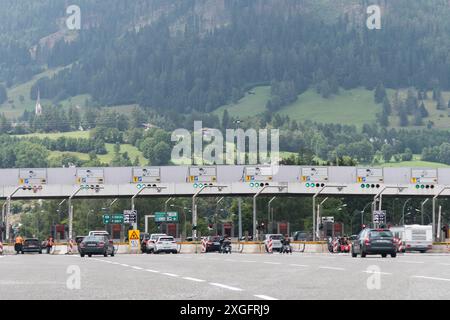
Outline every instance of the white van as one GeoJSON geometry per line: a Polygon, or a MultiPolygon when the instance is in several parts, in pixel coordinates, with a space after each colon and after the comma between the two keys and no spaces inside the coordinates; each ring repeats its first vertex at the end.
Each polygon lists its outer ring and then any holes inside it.
{"type": "Polygon", "coordinates": [[[272,247],[273,251],[280,251],[282,247],[282,242],[281,242],[284,238],[285,237],[281,234],[267,234],[266,233],[264,242],[265,246],[266,252],[268,252],[268,245],[271,238],[272,242],[272,247]]]}
{"type": "Polygon", "coordinates": [[[408,225],[397,227],[391,227],[390,229],[394,236],[395,237],[402,240],[404,248],[408,251],[419,251],[423,253],[427,251],[432,249],[432,225],[415,225],[408,225]]]}

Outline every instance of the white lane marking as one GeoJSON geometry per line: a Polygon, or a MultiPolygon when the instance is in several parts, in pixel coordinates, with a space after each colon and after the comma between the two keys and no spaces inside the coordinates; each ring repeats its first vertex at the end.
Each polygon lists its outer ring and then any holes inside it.
{"type": "Polygon", "coordinates": [[[155,273],[159,273],[159,271],[150,269],[145,269],[145,271],[155,273]]]}
{"type": "Polygon", "coordinates": [[[424,264],[424,262],[422,261],[405,261],[399,260],[397,261],[402,263],[417,264],[424,264]]]}
{"type": "Polygon", "coordinates": [[[125,264],[121,264],[121,266],[127,267],[131,267],[129,265],[125,264]]]}
{"type": "Polygon", "coordinates": [[[134,266],[131,268],[138,270],[143,270],[143,268],[135,266],[134,266]]]}
{"type": "Polygon", "coordinates": [[[450,282],[450,279],[444,278],[431,277],[423,276],[412,276],[412,278],[428,279],[431,280],[443,281],[450,282]]]}
{"type": "Polygon", "coordinates": [[[294,264],[290,264],[290,266],[301,267],[310,267],[307,265],[294,264]]]}
{"type": "Polygon", "coordinates": [[[241,262],[248,263],[256,263],[256,261],[246,260],[245,260],[241,262]]]}
{"type": "Polygon", "coordinates": [[[209,258],[209,260],[213,260],[216,261],[220,259],[216,258],[209,258]]]}
{"type": "Polygon", "coordinates": [[[178,275],[170,273],[163,273],[161,274],[173,277],[180,277],[178,275]]]}
{"type": "Polygon", "coordinates": [[[230,262],[234,262],[237,260],[229,259],[225,259],[225,261],[230,262]]]}
{"type": "Polygon", "coordinates": [[[450,266],[450,263],[441,263],[438,265],[450,266]]]}
{"type": "Polygon", "coordinates": [[[362,272],[370,274],[374,274],[385,275],[392,275],[392,273],[389,273],[376,271],[364,270],[366,271],[362,271],[362,272]]]}
{"type": "Polygon", "coordinates": [[[211,285],[219,287],[230,290],[235,291],[243,291],[243,289],[238,288],[218,283],[208,283],[211,285]]]}
{"type": "Polygon", "coordinates": [[[335,270],[343,271],[345,270],[344,268],[334,267],[323,266],[319,266],[320,269],[324,269],[335,270]]]}
{"type": "Polygon", "coordinates": [[[262,262],[265,264],[279,265],[282,263],[276,262],[262,262]]]}
{"type": "Polygon", "coordinates": [[[112,262],[112,264],[117,265],[121,264],[117,262],[112,262]]]}
{"type": "Polygon", "coordinates": [[[205,282],[206,280],[199,279],[190,277],[183,277],[183,279],[192,281],[197,282],[205,282]]]}
{"type": "Polygon", "coordinates": [[[278,300],[278,299],[265,295],[254,295],[255,297],[266,300],[278,300]]]}

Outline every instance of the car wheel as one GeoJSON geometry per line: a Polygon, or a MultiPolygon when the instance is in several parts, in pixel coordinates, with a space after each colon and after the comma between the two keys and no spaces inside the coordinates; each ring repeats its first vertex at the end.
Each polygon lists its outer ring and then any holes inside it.
{"type": "Polygon", "coordinates": [[[24,251],[21,251],[21,254],[24,254],[24,251]]]}
{"type": "Polygon", "coordinates": [[[113,249],[110,255],[112,257],[114,257],[115,256],[114,249],[113,249]]]}
{"type": "Polygon", "coordinates": [[[395,252],[391,254],[392,259],[393,258],[396,258],[397,254],[395,252]]]}
{"type": "Polygon", "coordinates": [[[80,255],[83,259],[85,256],[85,254],[80,254],[80,255]]]}
{"type": "Polygon", "coordinates": [[[387,254],[382,254],[382,256],[381,254],[382,258],[386,258],[387,256],[387,254]]]}
{"type": "Polygon", "coordinates": [[[39,251],[39,254],[42,254],[42,251],[39,251]]]}
{"type": "Polygon", "coordinates": [[[351,255],[354,259],[355,258],[357,257],[357,253],[355,253],[352,249],[351,255]]]}
{"type": "Polygon", "coordinates": [[[88,254],[88,257],[92,257],[92,254],[88,254]]]}
{"type": "Polygon", "coordinates": [[[365,251],[361,251],[361,258],[365,258],[366,256],[366,252],[365,251]]]}

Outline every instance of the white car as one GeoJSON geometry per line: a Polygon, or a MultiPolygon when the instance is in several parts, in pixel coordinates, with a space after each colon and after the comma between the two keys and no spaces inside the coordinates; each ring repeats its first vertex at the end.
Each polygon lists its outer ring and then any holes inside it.
{"type": "Polygon", "coordinates": [[[89,231],[88,237],[89,236],[105,236],[109,238],[110,236],[108,232],[106,231],[89,231]]]}
{"type": "Polygon", "coordinates": [[[167,234],[150,234],[150,235],[149,239],[145,242],[145,250],[147,253],[151,253],[154,252],[157,240],[161,237],[167,236],[167,234]]]}
{"type": "Polygon", "coordinates": [[[432,226],[428,225],[406,225],[402,226],[396,227],[391,227],[390,230],[393,234],[395,238],[402,240],[403,244],[403,251],[418,251],[422,253],[426,252],[432,249],[433,240],[432,237],[432,226]]]}
{"type": "Polygon", "coordinates": [[[157,240],[155,244],[154,253],[157,254],[161,252],[171,253],[175,254],[178,252],[177,249],[177,245],[175,240],[174,237],[170,236],[162,236],[157,239],[157,240]]]}
{"type": "Polygon", "coordinates": [[[265,246],[266,252],[268,252],[268,248],[269,240],[272,239],[272,250],[275,251],[280,251],[282,248],[282,244],[281,240],[285,239],[283,238],[285,237],[281,234],[267,234],[266,233],[264,242],[265,246]]]}

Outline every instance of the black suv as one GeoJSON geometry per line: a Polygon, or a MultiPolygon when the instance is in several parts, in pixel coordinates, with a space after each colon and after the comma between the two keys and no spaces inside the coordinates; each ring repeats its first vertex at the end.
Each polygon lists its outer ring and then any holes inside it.
{"type": "Polygon", "coordinates": [[[363,259],[367,255],[373,255],[380,254],[384,259],[389,253],[393,259],[396,257],[396,246],[393,235],[391,231],[387,229],[363,229],[357,237],[352,243],[352,247],[351,251],[352,257],[356,258],[359,253],[363,259]]]}

